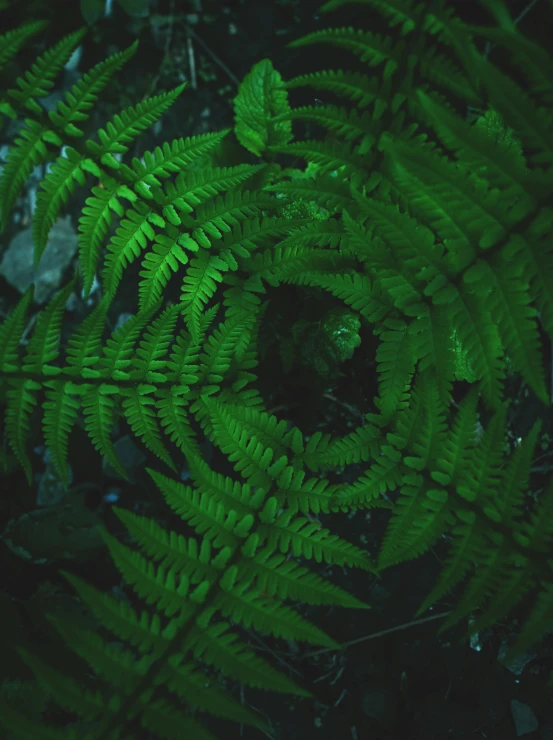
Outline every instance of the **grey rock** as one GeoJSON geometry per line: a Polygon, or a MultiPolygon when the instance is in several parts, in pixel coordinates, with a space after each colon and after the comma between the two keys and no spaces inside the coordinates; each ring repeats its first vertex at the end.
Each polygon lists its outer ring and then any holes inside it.
{"type": "Polygon", "coordinates": [[[517,737],[534,732],[538,729],[539,725],[536,717],[531,707],[513,698],[510,703],[511,712],[515,725],[517,737]]]}
{"type": "MultiPolygon", "coordinates": [[[[135,482],[137,477],[143,472],[143,466],[146,460],[145,454],[130,435],[124,435],[115,442],[113,446],[115,453],[123,468],[128,474],[131,481],[135,482]]],[[[122,480],[120,475],[104,457],[102,463],[103,470],[106,475],[114,479],[122,480]]]]}
{"type": "Polygon", "coordinates": [[[507,642],[503,641],[498,653],[498,661],[502,663],[506,668],[516,675],[521,675],[526,665],[537,657],[536,653],[529,650],[520,655],[509,664],[505,660],[506,655],[509,647],[507,642]]]}
{"type": "Polygon", "coordinates": [[[33,266],[34,254],[34,247],[31,228],[22,231],[13,238],[0,263],[0,274],[12,285],[23,294],[32,283],[36,284],[34,297],[37,304],[43,304],[60,285],[64,271],[70,264],[77,250],[77,235],[72,225],[70,217],[66,216],[55,223],[50,232],[48,242],[37,268],[33,266]]]}

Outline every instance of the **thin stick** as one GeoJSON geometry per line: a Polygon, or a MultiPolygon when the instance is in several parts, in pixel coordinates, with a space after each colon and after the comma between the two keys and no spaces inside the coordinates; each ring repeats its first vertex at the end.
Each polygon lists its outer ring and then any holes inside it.
{"type": "Polygon", "coordinates": [[[311,657],[325,653],[347,648],[360,643],[402,630],[448,616],[451,612],[447,612],[438,614],[416,620],[384,630],[379,631],[345,643],[339,648],[326,648],[310,652],[304,655],[304,657],[311,657]]]}
{"type": "Polygon", "coordinates": [[[188,26],[187,30],[202,47],[211,57],[216,64],[221,68],[234,83],[238,87],[240,83],[239,79],[232,72],[225,64],[211,49],[192,28],[188,26]]]}

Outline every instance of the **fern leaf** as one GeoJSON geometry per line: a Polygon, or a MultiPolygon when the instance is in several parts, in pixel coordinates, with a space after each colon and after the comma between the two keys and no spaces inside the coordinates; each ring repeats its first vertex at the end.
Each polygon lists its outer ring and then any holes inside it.
{"type": "Polygon", "coordinates": [[[43,109],[36,101],[36,99],[46,97],[54,84],[54,80],[69,59],[73,51],[85,34],[85,29],[80,29],[64,37],[54,46],[41,55],[26,73],[24,77],[17,78],[16,83],[19,89],[8,89],[8,96],[20,106],[24,107],[40,117],[43,113],[43,109]]]}
{"type": "Polygon", "coordinates": [[[264,551],[259,551],[251,563],[245,562],[240,571],[246,579],[253,577],[255,581],[255,585],[271,596],[275,596],[280,600],[288,599],[313,604],[331,604],[354,608],[371,608],[342,589],[330,583],[320,576],[291,561],[287,561],[286,556],[280,553],[274,554],[269,547],[264,551]]]}
{"type": "MultiPolygon", "coordinates": [[[[540,423],[536,423],[529,434],[518,447],[503,473],[501,486],[502,494],[495,502],[496,511],[503,522],[510,528],[515,526],[515,521],[522,516],[524,504],[524,495],[527,488],[532,458],[540,427],[540,423]]],[[[516,554],[512,561],[512,567],[503,573],[503,577],[496,580],[496,587],[493,593],[493,598],[489,598],[485,611],[475,621],[471,628],[484,629],[510,613],[526,592],[535,585],[536,576],[533,559],[516,554]]],[[[478,601],[474,597],[470,607],[476,607],[478,601]]],[[[430,597],[436,598],[433,592],[424,603],[430,603],[430,597]]],[[[445,573],[441,580],[447,582],[445,573]]],[[[485,593],[486,597],[490,597],[490,593],[485,593]]]]}
{"type": "Polygon", "coordinates": [[[543,403],[548,404],[549,398],[545,383],[545,374],[540,347],[536,310],[530,305],[531,297],[528,293],[526,284],[519,276],[518,271],[506,262],[492,264],[479,260],[464,273],[464,281],[477,291],[489,293],[487,305],[497,325],[505,351],[511,360],[515,369],[521,374],[543,403]]]}
{"type": "Polygon", "coordinates": [[[82,398],[82,404],[85,428],[94,446],[110,464],[122,479],[127,480],[129,476],[119,461],[114,450],[111,438],[112,431],[115,420],[115,411],[116,405],[113,395],[113,387],[109,384],[101,384],[100,386],[91,388],[82,398]]]}
{"type": "Polygon", "coordinates": [[[19,648],[19,654],[30,667],[38,680],[51,697],[56,699],[64,708],[81,716],[88,720],[93,720],[104,708],[104,700],[100,691],[87,690],[80,686],[71,678],[62,674],[23,648],[19,648]]]}
{"type": "Polygon", "coordinates": [[[84,389],[70,382],[53,380],[45,382],[45,401],[43,405],[44,416],[43,423],[44,440],[50,452],[57,471],[64,486],[67,487],[69,482],[69,473],[67,460],[68,452],[68,442],[69,434],[76,421],[78,412],[80,408],[80,398],[84,389]]]}
{"type": "MultiPolygon", "coordinates": [[[[473,172],[483,171],[490,186],[502,188],[502,197],[508,200],[520,196],[531,182],[527,176],[528,171],[520,147],[514,146],[512,141],[504,143],[497,137],[492,138],[484,126],[469,127],[464,121],[432,100],[430,96],[419,90],[418,95],[419,102],[445,146],[454,151],[464,167],[473,172]]],[[[519,219],[532,209],[532,196],[525,209],[520,212],[519,219]]],[[[519,202],[517,213],[521,206],[519,202]]]]}
{"type": "Polygon", "coordinates": [[[32,482],[32,466],[27,451],[27,442],[29,434],[31,413],[37,404],[37,392],[41,390],[41,386],[37,381],[29,380],[11,381],[6,394],[7,401],[6,420],[6,430],[9,444],[25,473],[30,486],[32,482]]]}
{"type": "Polygon", "coordinates": [[[0,370],[4,373],[16,372],[19,368],[20,362],[18,347],[24,332],[26,315],[33,298],[34,288],[32,285],[24,294],[10,313],[0,326],[0,370]]]}
{"type": "Polygon", "coordinates": [[[262,192],[237,190],[225,192],[224,197],[218,196],[196,206],[196,219],[184,216],[181,222],[190,229],[192,238],[199,243],[208,246],[212,244],[211,239],[221,239],[224,233],[231,233],[232,227],[249,218],[267,210],[276,210],[277,202],[268,195],[262,192]]]}
{"type": "Polygon", "coordinates": [[[85,186],[85,170],[92,171],[99,176],[99,172],[91,160],[83,159],[77,151],[70,147],[66,147],[64,156],[58,158],[42,181],[37,196],[36,207],[33,220],[33,239],[35,248],[34,259],[35,266],[37,265],[46,246],[50,230],[58,218],[62,206],[68,202],[70,196],[78,185],[85,186]]]}
{"type": "Polygon", "coordinates": [[[525,91],[513,80],[492,64],[482,65],[482,81],[486,88],[491,104],[513,129],[515,137],[520,141],[524,150],[528,152],[529,167],[550,166],[553,160],[553,136],[551,132],[553,120],[552,113],[545,108],[538,108],[525,91]],[[514,100],[518,101],[518,105],[512,105],[514,100]]]}
{"type": "Polygon", "coordinates": [[[74,279],[58,292],[52,300],[40,314],[26,352],[22,367],[23,372],[40,374],[57,375],[61,369],[53,365],[60,353],[60,346],[61,324],[66,303],[75,286],[76,278],[74,279]]]}
{"type": "Polygon", "coordinates": [[[98,365],[101,354],[101,340],[105,325],[106,318],[109,306],[109,297],[105,296],[75,331],[67,342],[66,353],[67,367],[65,371],[74,377],[96,379],[101,376],[100,371],[93,366],[98,365]]]}
{"type": "Polygon", "coordinates": [[[287,121],[278,121],[277,115],[289,111],[288,97],[280,75],[274,68],[269,58],[256,63],[240,84],[234,101],[235,121],[235,133],[241,145],[257,156],[261,156],[268,146],[275,144],[287,144],[292,138],[291,122],[287,121]]]}
{"type": "Polygon", "coordinates": [[[18,136],[8,152],[5,165],[0,176],[0,204],[2,212],[0,227],[1,232],[5,229],[10,214],[14,204],[31,172],[36,166],[52,158],[46,147],[45,142],[50,133],[40,124],[30,119],[25,119],[25,127],[21,129],[18,136]]]}
{"type": "MultiPolygon", "coordinates": [[[[380,431],[370,423],[358,428],[347,435],[330,441],[323,454],[321,453],[319,458],[327,467],[342,467],[354,463],[367,462],[372,458],[377,457],[377,446],[373,443],[380,438],[380,431]]],[[[310,456],[310,467],[312,467],[314,461],[313,456],[310,456]]]]}
{"type": "Polygon", "coordinates": [[[170,345],[178,318],[179,306],[170,306],[146,328],[145,334],[140,342],[136,353],[132,375],[137,381],[144,380],[148,383],[163,383],[167,382],[168,361],[164,358],[170,345]]]}
{"type": "Polygon", "coordinates": [[[403,477],[404,471],[401,462],[401,453],[391,445],[383,445],[380,450],[380,455],[374,459],[369,469],[354,482],[340,487],[333,497],[332,505],[345,511],[351,508],[371,507],[379,504],[379,497],[381,493],[395,490],[403,477]]]}
{"type": "Polygon", "coordinates": [[[298,614],[294,609],[279,604],[271,598],[265,597],[260,589],[251,589],[248,583],[238,583],[234,581],[236,574],[235,569],[229,568],[219,583],[223,592],[215,597],[215,606],[226,617],[230,617],[247,629],[253,626],[258,631],[270,634],[280,638],[289,639],[335,648],[340,647],[338,643],[298,614]]]}
{"type": "Polygon", "coordinates": [[[257,656],[243,644],[227,622],[221,621],[210,625],[204,630],[193,628],[187,641],[195,658],[215,667],[221,667],[226,674],[246,685],[256,688],[264,688],[279,692],[311,697],[311,693],[305,689],[295,684],[285,676],[277,672],[267,663],[257,656]]]}
{"type": "Polygon", "coordinates": [[[0,69],[4,67],[8,61],[14,57],[25,42],[33,35],[43,30],[46,26],[45,21],[35,21],[20,26],[0,35],[0,69]]]}
{"type": "MultiPolygon", "coordinates": [[[[179,695],[188,711],[190,721],[194,710],[209,711],[213,714],[231,720],[265,728],[266,723],[229,696],[214,682],[209,692],[205,691],[206,675],[190,666],[180,666],[169,664],[164,669],[162,675],[166,684],[179,695]]],[[[79,655],[87,661],[97,674],[107,679],[116,686],[132,686],[140,672],[140,661],[137,662],[131,652],[110,645],[97,635],[91,635],[60,620],[52,620],[59,631],[65,635],[68,642],[79,655]]]]}
{"type": "Polygon", "coordinates": [[[375,34],[350,27],[324,29],[308,34],[290,43],[290,47],[295,48],[315,43],[322,43],[347,49],[359,57],[362,62],[367,62],[369,66],[376,66],[385,61],[391,61],[391,39],[375,34]]]}
{"type": "Polygon", "coordinates": [[[535,97],[542,100],[545,107],[550,106],[553,101],[553,89],[551,83],[553,76],[553,66],[546,50],[518,32],[515,25],[510,18],[506,21],[510,14],[503,4],[494,4],[488,7],[497,18],[500,28],[469,25],[470,31],[480,37],[484,37],[492,43],[501,45],[507,49],[510,56],[529,82],[528,91],[535,97]],[[496,13],[497,7],[501,7],[501,13],[496,13]]]}
{"type": "Polygon", "coordinates": [[[113,75],[121,69],[135,53],[139,44],[136,40],[132,45],[122,52],[118,52],[99,62],[88,72],[84,73],[71,89],[65,93],[64,100],[60,100],[54,109],[48,112],[48,116],[54,125],[68,136],[80,137],[84,134],[77,124],[87,120],[88,116],[87,112],[93,106],[99,95],[109,82],[113,75]]]}
{"type": "MultiPolygon", "coordinates": [[[[515,645],[508,653],[510,658],[529,648],[550,627],[551,619],[551,599],[553,591],[549,572],[551,567],[547,567],[546,571],[542,570],[539,585],[539,591],[533,608],[515,645]]],[[[549,552],[553,536],[553,486],[551,482],[541,494],[536,509],[532,512],[530,521],[523,524],[522,542],[533,548],[540,558],[538,562],[542,562],[545,553],[549,552]]]]}
{"type": "Polygon", "coordinates": [[[474,296],[468,295],[464,300],[460,297],[451,304],[451,315],[461,346],[472,364],[476,379],[480,381],[481,388],[488,404],[493,408],[498,408],[502,395],[504,372],[500,359],[503,353],[497,329],[489,313],[482,310],[482,303],[474,296]]]}
{"type": "Polygon", "coordinates": [[[314,560],[319,563],[324,562],[328,564],[333,563],[358,567],[372,572],[374,567],[369,558],[367,552],[346,541],[322,527],[318,521],[311,522],[308,518],[295,516],[290,512],[284,512],[275,519],[274,526],[266,531],[267,545],[273,549],[279,548],[283,551],[291,551],[294,557],[303,557],[314,560]]]}
{"type": "Polygon", "coordinates": [[[184,239],[176,229],[172,229],[163,234],[158,234],[154,237],[154,241],[151,250],[146,254],[142,263],[142,269],[139,274],[142,279],[139,284],[140,308],[146,308],[155,303],[159,302],[162,297],[163,291],[172,275],[178,271],[180,265],[186,265],[189,261],[183,245],[192,250],[195,246],[191,239],[184,239]]]}
{"type": "Polygon", "coordinates": [[[390,319],[386,319],[382,322],[384,329],[380,334],[380,343],[376,352],[377,370],[379,377],[379,393],[382,400],[381,411],[386,417],[391,416],[398,407],[405,388],[409,383],[414,371],[415,361],[405,322],[390,319]]]}
{"type": "Polygon", "coordinates": [[[211,255],[204,250],[197,257],[193,258],[183,280],[181,298],[184,316],[193,339],[197,341],[199,334],[199,319],[204,306],[216,292],[217,286],[223,279],[223,273],[229,269],[227,262],[215,255],[211,255]]]}
{"type": "Polygon", "coordinates": [[[414,353],[417,358],[417,369],[421,372],[433,368],[435,372],[435,377],[442,402],[445,406],[449,406],[452,390],[452,382],[455,378],[454,344],[451,335],[451,326],[447,316],[433,306],[428,312],[418,317],[409,324],[408,330],[412,343],[414,353]]]}
{"type": "Polygon", "coordinates": [[[156,406],[156,399],[149,394],[156,390],[154,386],[143,384],[136,389],[120,389],[123,400],[122,407],[135,436],[141,438],[147,448],[166,464],[175,472],[177,470],[161,440],[161,433],[158,426],[155,410],[156,406]]]}
{"type": "MultiPolygon", "coordinates": [[[[78,740],[80,733],[76,730],[64,728],[60,729],[52,726],[46,725],[42,719],[38,720],[34,720],[28,716],[16,711],[11,707],[2,701],[0,704],[0,722],[3,723],[6,729],[15,740],[26,740],[31,737],[36,738],[36,740],[78,740]]],[[[81,735],[81,740],[93,740],[89,737],[83,739],[81,735]]]]}
{"type": "Polygon", "coordinates": [[[337,249],[340,243],[343,233],[341,225],[335,221],[330,220],[319,220],[295,230],[286,238],[279,242],[279,249],[286,248],[292,244],[303,247],[327,247],[330,249],[337,249]]]}
{"type": "Polygon", "coordinates": [[[379,568],[387,567],[409,559],[419,557],[438,541],[447,525],[453,524],[453,518],[449,511],[447,491],[440,487],[425,487],[423,476],[414,473],[405,475],[400,490],[400,496],[394,508],[394,514],[386,533],[378,562],[379,568]]]}
{"type": "Polygon", "coordinates": [[[92,586],[85,581],[71,573],[62,571],[65,578],[69,581],[81,598],[89,607],[103,625],[121,639],[127,641],[132,645],[140,648],[144,652],[150,652],[154,656],[161,654],[166,646],[168,640],[163,634],[163,626],[159,613],[151,614],[145,610],[138,615],[132,606],[125,601],[118,600],[92,586]]]}
{"type": "Polygon", "coordinates": [[[83,277],[83,291],[85,296],[89,296],[94,280],[95,272],[104,243],[113,219],[112,211],[123,217],[124,212],[118,200],[118,185],[111,177],[102,180],[102,187],[92,187],[92,195],[86,199],[79,221],[78,229],[79,233],[78,241],[79,259],[83,277]]]}
{"type": "Polygon", "coordinates": [[[148,186],[161,186],[160,179],[167,179],[173,174],[181,172],[194,162],[205,156],[213,149],[219,145],[225,136],[230,132],[227,128],[218,132],[210,132],[190,137],[176,139],[169,143],[165,141],[161,147],[156,147],[153,152],[146,150],[140,159],[136,157],[132,159],[131,168],[121,165],[121,174],[132,182],[139,181],[148,186]]]}
{"type": "Polygon", "coordinates": [[[126,152],[130,143],[142,132],[154,124],[159,117],[170,107],[187,85],[183,84],[179,86],[172,91],[149,98],[134,107],[130,107],[115,116],[112,121],[107,124],[106,129],[102,128],[98,130],[99,143],[89,140],[84,145],[89,153],[107,167],[119,170],[120,164],[113,154],[122,154],[126,152]]]}
{"type": "MultiPolygon", "coordinates": [[[[132,209],[128,209],[125,213],[126,218],[122,219],[120,224],[107,246],[107,253],[102,274],[102,281],[108,294],[113,297],[122,278],[125,267],[133,262],[147,246],[148,240],[153,241],[156,237],[156,233],[150,222],[151,209],[139,199],[132,209]]],[[[87,285],[92,284],[93,274],[93,264],[87,271],[87,285]]]]}
{"type": "Polygon", "coordinates": [[[445,476],[446,480],[442,479],[442,483],[447,483],[459,476],[469,463],[472,448],[476,443],[476,412],[477,396],[473,387],[465,396],[460,404],[454,421],[445,439],[441,453],[436,460],[436,464],[441,476],[445,476]]]}
{"type": "Polygon", "coordinates": [[[275,120],[309,120],[314,122],[342,138],[346,141],[356,141],[361,137],[363,141],[363,154],[367,153],[375,142],[379,131],[373,122],[373,114],[367,110],[361,114],[354,108],[350,110],[332,105],[325,106],[307,106],[296,108],[286,114],[280,116],[275,120]]]}
{"type": "Polygon", "coordinates": [[[321,174],[315,178],[296,179],[289,181],[282,180],[276,185],[265,186],[266,190],[277,193],[281,198],[283,193],[286,197],[308,199],[319,203],[321,207],[331,212],[342,209],[349,203],[351,196],[349,185],[340,179],[333,177],[332,173],[328,175],[321,174]]]}
{"type": "Polygon", "coordinates": [[[237,187],[263,169],[264,165],[251,165],[244,164],[231,167],[204,167],[200,172],[188,171],[181,171],[173,182],[169,181],[165,183],[158,201],[160,205],[166,207],[172,205],[180,212],[186,214],[208,199],[224,191],[237,187]]]}
{"type": "Polygon", "coordinates": [[[346,98],[355,103],[361,108],[365,108],[378,98],[379,102],[384,109],[389,104],[379,92],[379,82],[377,78],[371,78],[357,71],[353,72],[349,71],[330,69],[310,74],[301,75],[286,81],[286,88],[291,89],[306,86],[321,90],[326,90],[346,98]]]}
{"type": "Polygon", "coordinates": [[[542,589],[517,641],[511,650],[507,652],[505,658],[511,660],[527,650],[538,640],[544,637],[550,629],[551,619],[553,612],[553,582],[543,582],[542,589]]]}
{"type": "Polygon", "coordinates": [[[294,142],[285,146],[271,146],[270,151],[277,153],[287,154],[295,157],[300,156],[311,162],[315,163],[322,174],[338,172],[345,178],[356,175],[368,180],[369,173],[360,165],[360,159],[353,150],[353,146],[349,143],[345,144],[338,140],[333,140],[321,142],[316,140],[294,142]]]}
{"type": "Polygon", "coordinates": [[[497,489],[500,477],[499,472],[503,457],[504,429],[506,408],[504,404],[494,415],[477,447],[472,451],[470,463],[462,472],[457,485],[457,492],[468,501],[478,501],[482,504],[493,504],[493,492],[497,489]]]}

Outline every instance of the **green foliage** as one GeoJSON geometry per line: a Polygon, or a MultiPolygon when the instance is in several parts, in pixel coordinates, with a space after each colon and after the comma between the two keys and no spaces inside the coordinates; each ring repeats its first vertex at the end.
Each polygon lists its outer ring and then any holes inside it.
{"type": "Polygon", "coordinates": [[[309,366],[323,378],[328,379],[335,377],[341,364],[352,357],[356,347],[361,346],[361,339],[358,333],[361,325],[358,315],[343,309],[336,309],[331,311],[314,326],[303,320],[297,321],[292,328],[294,342],[299,351],[299,355],[301,363],[309,366]]]}
{"type": "MultiPolygon", "coordinates": [[[[2,227],[36,164],[52,164],[41,182],[33,224],[37,261],[60,212],[79,189],[87,196],[79,220],[79,270],[28,326],[34,291],[29,290],[0,325],[0,366],[8,445],[31,483],[35,478],[29,446],[36,416],[42,412],[41,437],[63,482],[69,482],[68,440],[76,424],[82,425],[93,446],[123,477],[127,474],[115,453],[112,436],[115,422],[122,419],[150,454],[149,476],[182,524],[182,531],[169,530],[154,519],[116,509],[129,534],[124,544],[105,531],[102,538],[125,584],[134,590],[133,603],[116,599],[71,574],[64,575],[106,630],[96,633],[58,616],[50,620],[95,679],[81,682],[27,649],[19,651],[47,696],[71,716],[64,729],[22,712],[2,692],[0,719],[14,738],[119,737],[132,730],[160,737],[211,738],[200,712],[269,731],[267,723],[233,697],[229,681],[290,694],[310,695],[255,652],[241,628],[336,649],[340,645],[287,602],[358,608],[367,606],[303,563],[334,563],[373,572],[420,556],[447,535],[448,554],[436,584],[419,609],[421,613],[451,590],[456,603],[444,628],[475,614],[472,631],[494,624],[526,600],[530,607],[515,649],[520,652],[548,628],[553,612],[553,485],[544,488],[532,507],[526,495],[540,426],[536,423],[511,455],[505,456],[507,370],[518,373],[539,400],[549,406],[542,336],[553,339],[553,177],[551,60],[546,51],[520,36],[501,1],[493,3],[500,27],[478,30],[463,24],[443,2],[356,0],[385,16],[393,32],[389,37],[356,28],[321,29],[293,43],[298,47],[321,43],[351,51],[369,71],[325,70],[284,82],[267,59],[257,64],[241,85],[235,104],[237,138],[249,153],[272,162],[224,167],[213,158],[227,131],[166,142],[140,157],[128,157],[131,144],[173,104],[184,88],[158,94],[120,112],[88,139],[82,126],[109,79],[127,62],[137,47],[113,55],[85,74],[47,117],[37,100],[47,94],[82,34],[77,30],[46,51],[0,100],[0,112],[21,122],[0,180],[2,227]],[[309,363],[315,374],[333,378],[342,363],[363,352],[361,327],[370,326],[377,342],[375,411],[346,436],[310,435],[267,411],[257,386],[258,349],[268,306],[282,283],[327,292],[341,307],[291,327],[290,370],[309,363]],[[391,510],[376,566],[365,551],[331,532],[335,516],[365,507],[391,510]],[[108,331],[113,302],[130,264],[141,259],[137,289],[138,311],[118,328],[108,331]],[[521,64],[526,87],[480,56],[470,37],[479,33],[506,47],[521,64]],[[330,92],[344,102],[289,109],[286,89],[304,86],[330,92]],[[65,330],[65,306],[77,286],[93,305],[77,329],[65,330]],[[220,474],[203,459],[200,443],[205,437],[226,457],[235,475],[220,474]],[[330,484],[320,471],[361,463],[365,470],[350,482],[330,484]],[[319,139],[292,141],[292,121],[312,120],[326,132],[319,139]],[[305,158],[306,170],[279,168],[279,153],[305,158]],[[468,104],[483,112],[474,124],[467,123],[456,110],[468,104]],[[452,404],[457,381],[471,386],[460,402],[452,404]],[[479,403],[492,418],[479,434],[479,403]],[[103,297],[98,302],[90,290],[98,272],[103,297]],[[188,485],[178,479],[182,464],[191,472],[188,485]],[[179,280],[176,303],[166,297],[179,280]]],[[[0,36],[0,61],[7,62],[42,25],[32,24],[0,36]]],[[[339,9],[347,0],[331,0],[322,10],[339,9]]]]}
{"type": "Polygon", "coordinates": [[[264,59],[253,67],[240,84],[238,94],[234,101],[235,115],[235,133],[240,143],[253,154],[259,156],[265,152],[269,146],[288,143],[292,137],[292,127],[289,119],[281,122],[272,120],[280,114],[289,112],[288,96],[280,75],[274,68],[270,60],[264,59]]]}

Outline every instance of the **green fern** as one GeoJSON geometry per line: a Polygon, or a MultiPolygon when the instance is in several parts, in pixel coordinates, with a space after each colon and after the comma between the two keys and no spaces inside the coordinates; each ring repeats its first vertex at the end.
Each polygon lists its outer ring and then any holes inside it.
{"type": "Polygon", "coordinates": [[[260,156],[269,146],[280,143],[285,144],[292,138],[292,127],[290,121],[286,120],[280,122],[277,117],[280,113],[289,111],[288,99],[286,90],[283,86],[281,75],[274,69],[270,60],[264,59],[253,67],[240,84],[239,93],[234,102],[235,112],[235,134],[242,145],[255,155],[260,156]]]}
{"type": "MultiPolygon", "coordinates": [[[[461,22],[443,0],[427,4],[406,0],[350,0],[382,13],[395,35],[386,36],[355,28],[323,28],[293,43],[298,48],[319,42],[351,51],[365,71],[327,70],[285,81],[266,59],[244,79],[235,102],[236,138],[259,163],[222,167],[214,155],[227,130],[169,142],[129,159],[129,145],[173,104],[184,87],[151,97],[118,113],[95,133],[83,127],[107,82],[133,56],[135,45],[94,66],[47,116],[40,105],[83,33],[70,34],[44,53],[0,100],[0,113],[22,122],[0,178],[1,227],[5,225],[27,178],[37,164],[53,163],[42,179],[33,220],[36,261],[40,258],[54,223],[73,195],[84,189],[85,201],[79,220],[79,271],[38,314],[35,326],[26,327],[34,296],[31,288],[0,325],[0,369],[8,444],[31,484],[35,478],[29,446],[35,418],[42,413],[40,433],[63,484],[70,482],[69,438],[76,424],[82,425],[96,451],[124,478],[127,474],[114,451],[113,426],[122,419],[149,453],[148,474],[183,527],[170,531],[155,520],[115,508],[129,535],[124,544],[104,531],[104,542],[123,580],[134,592],[132,603],[116,599],[69,573],[65,577],[117,643],[57,616],[49,619],[87,668],[77,680],[23,647],[19,651],[45,694],[71,716],[64,729],[16,711],[1,698],[0,720],[14,738],[101,738],[148,732],[157,737],[212,738],[199,716],[203,712],[270,732],[268,724],[233,698],[227,682],[302,696],[311,695],[255,653],[243,640],[242,628],[334,649],[340,645],[287,602],[367,608],[304,561],[353,567],[372,573],[421,556],[447,536],[448,552],[441,572],[419,614],[453,590],[457,601],[443,628],[475,615],[468,632],[492,625],[526,601],[530,607],[514,650],[521,651],[548,628],[553,612],[550,548],[553,537],[553,485],[544,488],[533,508],[525,497],[540,426],[536,423],[511,456],[505,456],[507,362],[544,404],[550,405],[541,335],[553,338],[552,163],[550,56],[518,33],[502,0],[491,3],[499,28],[474,28],[461,22]],[[326,374],[365,348],[360,339],[371,328],[377,344],[374,409],[359,427],[341,437],[318,431],[311,435],[267,411],[257,384],[258,352],[266,311],[282,283],[317,290],[341,307],[322,311],[311,327],[299,321],[295,333],[304,356],[326,374]],[[376,565],[362,548],[332,533],[333,517],[366,507],[391,510],[376,565]],[[131,263],[140,258],[137,312],[118,328],[107,331],[113,301],[131,263]],[[480,35],[511,50],[528,82],[526,90],[478,54],[470,36],[480,35]],[[306,85],[335,94],[341,102],[290,109],[286,90],[306,85]],[[77,286],[91,302],[91,311],[69,335],[64,327],[65,305],[77,286]],[[214,471],[201,454],[200,439],[207,438],[233,466],[233,476],[214,471]],[[307,141],[292,138],[294,119],[315,122],[325,134],[307,141]],[[326,471],[351,465],[363,467],[349,482],[329,483],[326,471]],[[306,171],[279,166],[280,153],[306,159],[306,171]],[[480,400],[492,417],[479,437],[476,427],[480,400]],[[468,104],[482,112],[472,126],[456,112],[468,104]],[[451,411],[459,379],[473,387],[451,411]],[[173,276],[181,282],[176,304],[166,299],[173,276]],[[103,296],[97,303],[91,289],[98,271],[103,296]],[[191,484],[178,480],[181,463],[189,467],[191,484]]],[[[7,61],[44,25],[37,22],[0,36],[0,64],[7,61]]],[[[347,0],[330,0],[323,11],[340,8],[347,0]]],[[[286,355],[292,371],[301,351],[286,355]]]]}

